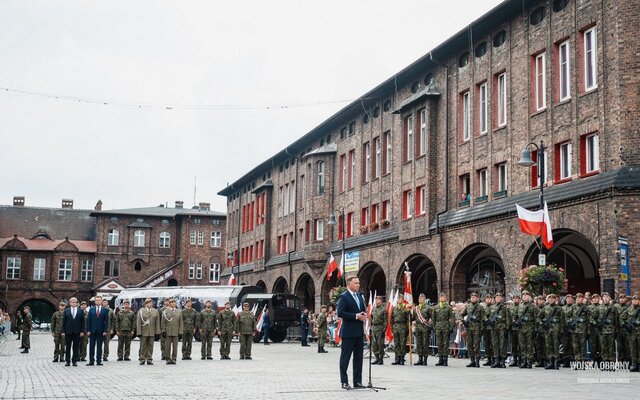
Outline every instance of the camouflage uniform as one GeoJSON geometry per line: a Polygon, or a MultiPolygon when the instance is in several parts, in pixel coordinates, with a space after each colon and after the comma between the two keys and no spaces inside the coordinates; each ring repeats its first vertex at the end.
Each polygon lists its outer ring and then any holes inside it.
{"type": "Polygon", "coordinates": [[[589,322],[590,326],[588,337],[589,347],[591,355],[591,360],[598,361],[602,360],[601,340],[600,333],[595,326],[595,321],[600,318],[600,304],[591,303],[587,306],[589,310],[589,314],[590,318],[589,322]]]}
{"type": "Polygon", "coordinates": [[[535,329],[535,325],[536,321],[535,316],[535,310],[536,306],[530,301],[523,301],[518,308],[518,313],[516,321],[513,323],[517,324],[520,349],[520,354],[522,358],[522,362],[519,368],[531,368],[534,354],[533,344],[535,329]]]}
{"type": "Polygon", "coordinates": [[[565,304],[562,308],[565,326],[562,327],[561,332],[561,336],[560,340],[562,345],[563,351],[563,357],[564,363],[563,367],[570,367],[570,361],[574,360],[574,353],[572,339],[572,335],[568,331],[566,326],[566,322],[572,317],[575,304],[565,304]]]}
{"type": "Polygon", "coordinates": [[[30,312],[23,316],[22,329],[22,346],[24,349],[23,353],[27,353],[30,348],[30,334],[32,327],[32,316],[30,312]]]}
{"type": "Polygon", "coordinates": [[[217,328],[217,313],[212,309],[205,309],[198,314],[198,327],[200,332],[201,344],[201,358],[204,359],[206,358],[211,359],[212,349],[212,340],[217,328]]]}
{"type": "MultiPolygon", "coordinates": [[[[575,328],[570,332],[573,345],[574,356],[576,361],[584,361],[586,357],[586,338],[589,331],[589,321],[590,319],[588,307],[584,304],[576,304],[573,308],[573,312],[571,315],[570,319],[567,320],[567,324],[575,324],[575,328]]],[[[569,325],[567,329],[572,329],[569,325]]]]}
{"type": "Polygon", "coordinates": [[[484,316],[485,320],[483,322],[482,341],[484,345],[484,350],[485,356],[487,361],[482,365],[489,366],[493,365],[493,359],[495,356],[492,346],[492,327],[487,324],[488,318],[492,313],[492,309],[493,305],[487,304],[485,301],[480,304],[484,309],[484,316]]]}
{"type": "MultiPolygon", "coordinates": [[[[87,351],[88,342],[89,340],[87,335],[85,333],[80,339],[80,361],[86,361],[87,351]]],[[[86,308],[83,311],[83,319],[82,324],[83,328],[85,326],[88,312],[86,308]]]]}
{"type": "Polygon", "coordinates": [[[198,318],[198,313],[195,309],[191,308],[185,308],[181,311],[183,320],[183,325],[184,329],[182,333],[182,358],[187,360],[191,360],[192,344],[193,340],[194,332],[197,326],[198,318]]]}
{"type": "Polygon", "coordinates": [[[615,361],[615,347],[616,321],[618,320],[617,309],[611,304],[601,304],[596,308],[597,314],[591,316],[592,320],[593,331],[597,331],[600,344],[600,356],[603,361],[615,361]]]}
{"type": "Polygon", "coordinates": [[[240,359],[251,359],[252,340],[256,329],[256,319],[252,312],[248,311],[242,311],[238,316],[235,326],[235,331],[239,333],[240,345],[240,359]]]}
{"type": "MultiPolygon", "coordinates": [[[[427,365],[427,359],[429,352],[429,346],[430,326],[422,322],[420,318],[416,314],[415,321],[415,334],[416,340],[415,347],[420,360],[414,365],[427,365]]],[[[430,307],[425,303],[419,303],[414,309],[414,313],[419,313],[422,319],[428,322],[430,318],[430,307]]]]}
{"type": "Polygon", "coordinates": [[[511,367],[515,367],[519,365],[520,348],[519,341],[519,329],[515,327],[513,323],[517,318],[518,314],[518,310],[519,304],[507,305],[509,324],[510,328],[509,330],[511,347],[511,351],[512,361],[509,365],[511,367]]]}
{"type": "Polygon", "coordinates": [[[318,352],[324,352],[324,346],[326,342],[327,334],[327,317],[326,312],[321,312],[318,316],[316,321],[317,325],[318,335],[318,352]]]}
{"type": "Polygon", "coordinates": [[[616,325],[616,340],[618,352],[618,361],[626,361],[630,362],[629,341],[628,333],[626,331],[623,327],[624,325],[624,316],[627,312],[629,308],[629,303],[627,302],[624,304],[620,303],[616,303],[614,306],[616,309],[617,320],[615,321],[616,325]]]}
{"type": "MultiPolygon", "coordinates": [[[[629,345],[631,360],[633,367],[630,371],[635,372],[640,372],[640,305],[631,305],[626,311],[623,318],[625,326],[624,328],[627,332],[629,339],[629,345]]],[[[637,296],[633,297],[637,299],[637,296]]]]}
{"type": "Polygon", "coordinates": [[[63,325],[64,311],[57,311],[52,315],[50,326],[51,330],[54,340],[54,362],[64,361],[65,353],[65,338],[61,334],[63,331],[63,325]]]}
{"type": "Polygon", "coordinates": [[[464,324],[466,328],[466,340],[469,357],[471,361],[468,367],[480,367],[480,340],[481,334],[484,328],[485,312],[485,308],[477,302],[475,304],[471,303],[466,305],[462,315],[464,324]]]}
{"type": "Polygon", "coordinates": [[[544,367],[545,365],[546,352],[545,343],[545,333],[542,328],[541,324],[544,306],[544,303],[535,305],[534,313],[536,324],[535,322],[534,345],[535,357],[537,364],[534,366],[539,367],[544,367]]]}
{"type": "Polygon", "coordinates": [[[135,315],[132,310],[123,309],[120,310],[115,319],[115,331],[118,337],[118,347],[117,351],[118,361],[125,360],[129,360],[131,340],[132,342],[132,336],[135,325],[135,315]]]}
{"type": "Polygon", "coordinates": [[[507,329],[509,329],[509,324],[507,306],[502,302],[494,304],[491,308],[491,314],[486,321],[495,321],[491,329],[492,350],[494,359],[491,368],[505,368],[506,348],[506,343],[505,341],[507,329]]]}
{"type": "Polygon", "coordinates": [[[233,333],[236,320],[236,318],[233,311],[229,310],[222,310],[218,315],[218,326],[220,342],[220,354],[222,359],[229,359],[231,341],[233,337],[233,333]]]}
{"type": "MultiPolygon", "coordinates": [[[[160,338],[160,342],[161,360],[165,360],[167,358],[165,349],[166,350],[165,346],[166,340],[161,334],[160,338]]],[[[160,319],[162,316],[164,312],[168,307],[162,306],[162,307],[158,309],[158,313],[160,319]]]]}
{"type": "Polygon", "coordinates": [[[108,330],[104,336],[103,353],[103,360],[106,361],[108,360],[109,352],[109,344],[114,332],[115,324],[115,314],[113,310],[107,307],[108,313],[108,330]]]}
{"type": "Polygon", "coordinates": [[[396,365],[404,365],[405,360],[404,360],[407,349],[408,322],[410,321],[410,313],[404,303],[398,303],[393,309],[391,315],[391,322],[394,340],[395,356],[395,361],[391,364],[396,365]]]}
{"type": "Polygon", "coordinates": [[[372,349],[373,353],[376,357],[376,361],[372,362],[372,364],[383,364],[383,360],[385,352],[385,347],[384,343],[386,330],[388,321],[388,314],[385,305],[383,304],[375,307],[372,312],[371,328],[372,332],[372,349]]]}
{"type": "Polygon", "coordinates": [[[454,328],[455,322],[455,314],[453,308],[445,302],[440,302],[431,309],[432,323],[435,328],[436,336],[436,342],[438,349],[439,361],[436,366],[448,366],[448,351],[450,335],[454,328]]]}
{"type": "Polygon", "coordinates": [[[547,369],[558,369],[559,355],[559,339],[561,330],[564,325],[564,314],[562,308],[554,303],[545,306],[541,312],[541,328],[545,335],[545,354],[548,361],[547,369]]]}

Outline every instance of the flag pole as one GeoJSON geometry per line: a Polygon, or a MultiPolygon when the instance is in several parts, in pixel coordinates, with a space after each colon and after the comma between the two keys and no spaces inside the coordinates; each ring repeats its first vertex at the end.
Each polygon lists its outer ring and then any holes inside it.
{"type": "MultiPolygon", "coordinates": [[[[412,357],[413,352],[412,343],[412,338],[413,334],[411,324],[411,313],[409,313],[408,323],[409,345],[409,351],[410,365],[412,368],[413,364],[412,357]]],[[[407,279],[409,287],[409,291],[407,292],[411,293],[411,298],[412,296],[411,279],[411,274],[410,269],[409,271],[406,261],[405,264],[406,268],[407,266],[407,271],[405,271],[405,273],[408,279],[407,279]]],[[[413,306],[413,297],[412,299],[411,306],[412,308],[413,306]]],[[[407,291],[405,287],[405,292],[407,291]]]]}

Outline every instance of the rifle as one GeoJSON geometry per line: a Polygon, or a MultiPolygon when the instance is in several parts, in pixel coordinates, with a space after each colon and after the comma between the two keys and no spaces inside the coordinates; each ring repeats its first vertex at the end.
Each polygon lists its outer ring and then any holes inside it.
{"type": "Polygon", "coordinates": [[[530,304],[527,304],[524,311],[513,324],[514,328],[520,329],[523,325],[523,324],[529,320],[529,318],[527,314],[530,304]]]}
{"type": "Polygon", "coordinates": [[[638,321],[638,316],[640,313],[640,308],[639,308],[634,315],[634,317],[627,320],[624,326],[624,330],[625,330],[627,334],[631,334],[633,329],[633,327],[637,327],[640,326],[640,321],[638,321]]]}
{"type": "Polygon", "coordinates": [[[558,321],[555,320],[555,315],[558,308],[558,306],[555,306],[551,315],[543,320],[542,325],[542,326],[545,331],[550,331],[548,330],[552,327],[550,326],[558,321]]]}
{"type": "Polygon", "coordinates": [[[476,303],[473,308],[471,313],[467,316],[469,318],[463,320],[462,322],[466,329],[467,328],[468,328],[471,322],[475,322],[474,323],[477,321],[477,317],[475,315],[476,310],[478,306],[478,303],[476,303]]]}
{"type": "Polygon", "coordinates": [[[579,320],[582,313],[586,308],[586,306],[583,306],[575,317],[568,322],[567,323],[568,331],[572,333],[574,332],[577,327],[578,323],[578,319],[579,320]]]}
{"type": "Polygon", "coordinates": [[[603,329],[605,324],[608,325],[610,322],[608,318],[608,317],[613,306],[609,306],[603,318],[599,319],[596,325],[596,329],[600,332],[602,332],[603,329]]]}
{"type": "Polygon", "coordinates": [[[493,328],[500,318],[499,312],[501,308],[502,304],[499,304],[494,310],[494,311],[491,316],[487,321],[487,325],[491,328],[493,328]]]}

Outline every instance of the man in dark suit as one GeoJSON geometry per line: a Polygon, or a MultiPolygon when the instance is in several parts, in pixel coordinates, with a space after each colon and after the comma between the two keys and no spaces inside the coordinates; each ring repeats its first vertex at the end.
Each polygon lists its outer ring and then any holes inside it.
{"type": "Polygon", "coordinates": [[[73,366],[77,366],[77,362],[79,358],[79,346],[80,340],[84,335],[84,328],[83,324],[84,320],[84,313],[78,306],[78,302],[77,298],[73,297],[69,300],[69,307],[64,310],[62,324],[62,331],[61,335],[64,336],[66,345],[66,353],[65,358],[66,362],[65,366],[69,366],[71,360],[73,366]],[[71,357],[71,349],[73,349],[73,357],[71,357]]]}
{"type": "Polygon", "coordinates": [[[358,277],[352,276],[347,279],[347,290],[339,297],[337,307],[337,316],[342,319],[342,324],[340,334],[342,340],[340,362],[340,376],[342,388],[348,390],[352,388],[349,385],[347,371],[351,356],[353,355],[353,376],[354,388],[365,388],[362,384],[362,371],[364,339],[364,321],[367,319],[365,311],[365,304],[363,296],[359,292],[360,285],[358,277]]]}
{"type": "Polygon", "coordinates": [[[102,306],[102,300],[101,296],[95,296],[95,306],[91,307],[87,315],[85,333],[89,336],[90,354],[89,352],[90,359],[86,366],[92,366],[97,358],[97,365],[102,365],[102,360],[103,340],[109,329],[108,318],[108,310],[102,306]],[[97,356],[96,353],[96,346],[97,348],[97,356]]]}

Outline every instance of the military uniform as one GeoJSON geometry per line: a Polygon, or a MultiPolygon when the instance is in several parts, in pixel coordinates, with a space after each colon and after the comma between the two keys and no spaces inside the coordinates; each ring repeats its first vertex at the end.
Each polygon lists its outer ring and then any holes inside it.
{"type": "MultiPolygon", "coordinates": [[[[520,368],[531,368],[534,354],[533,344],[535,329],[535,310],[536,306],[530,301],[523,301],[518,308],[518,315],[516,320],[514,323],[518,329],[519,342],[520,348],[520,353],[522,360],[520,368]]],[[[529,292],[523,292],[523,295],[529,292]]]]}
{"type": "Polygon", "coordinates": [[[624,328],[624,319],[627,312],[629,308],[629,302],[627,301],[623,304],[619,302],[614,305],[616,309],[617,318],[616,323],[616,340],[618,352],[618,361],[631,361],[630,357],[629,344],[629,337],[627,332],[624,328]]]}
{"type": "Polygon", "coordinates": [[[391,322],[393,334],[395,351],[395,361],[391,364],[396,365],[404,365],[405,361],[405,356],[407,349],[406,347],[408,331],[408,323],[410,320],[410,313],[406,307],[405,303],[398,303],[393,309],[391,315],[391,322]]]}
{"type": "Polygon", "coordinates": [[[493,324],[491,328],[492,351],[494,359],[491,368],[505,368],[506,348],[506,344],[505,340],[507,331],[509,327],[508,313],[507,308],[503,302],[494,304],[491,308],[491,313],[487,320],[488,324],[493,324]]]}
{"type": "Polygon", "coordinates": [[[53,362],[64,361],[65,353],[65,339],[62,335],[63,331],[63,325],[64,311],[57,311],[52,315],[50,326],[51,330],[54,340],[54,357],[53,362]]]}
{"type": "Polygon", "coordinates": [[[16,317],[15,328],[17,332],[17,336],[16,340],[20,340],[21,338],[22,327],[24,319],[21,311],[17,311],[16,313],[16,317]]]}
{"type": "Polygon", "coordinates": [[[438,349],[439,361],[436,366],[448,366],[448,352],[450,333],[453,331],[455,322],[455,314],[453,308],[445,302],[439,302],[436,306],[432,307],[431,313],[432,317],[432,323],[435,328],[436,336],[436,342],[438,349]]]}
{"type": "Polygon", "coordinates": [[[120,310],[115,319],[115,331],[118,337],[118,347],[117,351],[118,361],[124,360],[129,361],[130,351],[130,347],[136,318],[132,310],[124,308],[120,310]]]}
{"type": "Polygon", "coordinates": [[[492,312],[492,305],[482,302],[481,305],[484,309],[484,316],[482,336],[484,346],[484,350],[486,361],[483,365],[485,366],[489,366],[493,365],[493,359],[495,355],[493,354],[492,341],[492,327],[488,325],[487,321],[492,312]]]}
{"type": "Polygon", "coordinates": [[[554,303],[550,303],[545,306],[541,312],[541,327],[545,337],[544,341],[545,345],[545,353],[548,363],[545,369],[558,369],[559,355],[559,341],[561,330],[564,325],[564,313],[560,306],[554,303]]]}
{"type": "Polygon", "coordinates": [[[385,305],[381,304],[373,309],[371,318],[372,346],[373,355],[375,355],[376,359],[372,364],[378,364],[383,365],[384,361],[385,347],[385,333],[387,328],[388,318],[388,314],[385,305]]]}
{"type": "Polygon", "coordinates": [[[201,345],[201,359],[212,359],[211,355],[212,353],[212,343],[213,337],[217,329],[217,313],[212,309],[206,309],[206,308],[200,312],[198,316],[198,326],[200,333],[201,345]]]}
{"type": "MultiPolygon", "coordinates": [[[[629,338],[629,345],[631,360],[633,366],[630,371],[633,372],[640,372],[640,305],[631,305],[626,311],[624,315],[624,326],[629,338]]],[[[633,296],[633,299],[637,299],[639,296],[633,296]]]]}
{"type": "Polygon", "coordinates": [[[109,347],[110,341],[113,335],[115,326],[115,315],[114,311],[107,306],[108,314],[108,330],[104,336],[103,351],[103,360],[108,362],[109,351],[109,347]]]}
{"type": "MultiPolygon", "coordinates": [[[[161,360],[163,360],[167,359],[166,354],[166,339],[161,334],[160,339],[161,360]]],[[[164,306],[163,306],[162,307],[158,309],[159,318],[161,319],[164,312],[168,307],[164,306]]]]}
{"type": "Polygon", "coordinates": [[[589,331],[589,326],[590,316],[588,307],[584,304],[576,304],[573,308],[573,312],[571,316],[567,321],[567,328],[571,334],[573,346],[574,356],[576,361],[584,361],[586,357],[586,338],[589,331]]]}
{"type": "Polygon", "coordinates": [[[22,347],[24,348],[23,353],[28,353],[30,348],[30,334],[32,327],[32,316],[30,312],[23,316],[22,329],[22,347]]]}
{"type": "Polygon", "coordinates": [[[235,331],[238,332],[240,341],[240,359],[251,359],[251,353],[252,341],[256,328],[256,321],[255,317],[251,311],[243,311],[239,313],[235,326],[235,331]]]}
{"type": "Polygon", "coordinates": [[[414,313],[416,314],[415,321],[415,334],[416,340],[415,347],[420,360],[414,365],[427,365],[427,361],[429,350],[429,345],[430,327],[428,324],[430,317],[430,307],[425,303],[419,303],[414,309],[414,313]]]}
{"type": "Polygon", "coordinates": [[[186,308],[181,311],[182,313],[183,323],[184,329],[182,333],[182,358],[187,360],[191,360],[192,345],[194,333],[197,326],[198,318],[198,313],[195,309],[191,308],[186,308]]]}
{"type": "Polygon", "coordinates": [[[184,330],[182,312],[176,308],[170,307],[164,310],[161,316],[161,326],[162,336],[165,337],[165,357],[167,361],[167,364],[176,364],[177,354],[178,350],[179,336],[184,330]]]}
{"type": "Polygon", "coordinates": [[[596,328],[595,321],[600,318],[600,309],[599,297],[596,293],[592,297],[592,302],[588,306],[590,319],[589,322],[590,326],[588,336],[589,347],[591,355],[591,359],[598,362],[602,360],[602,355],[601,342],[600,331],[596,328]]]}
{"type": "Polygon", "coordinates": [[[534,367],[544,367],[545,365],[546,352],[545,341],[545,333],[542,328],[541,325],[544,306],[544,303],[536,301],[534,312],[536,323],[535,322],[534,344],[535,358],[537,363],[534,367]]]}
{"type": "MultiPolygon", "coordinates": [[[[88,342],[89,340],[87,335],[85,333],[80,339],[80,361],[86,361],[88,342]]],[[[88,312],[86,308],[83,311],[83,319],[82,324],[83,328],[85,326],[88,312]]],[[[84,301],[85,305],[86,307],[86,304],[84,301]]]]}
{"type": "Polygon", "coordinates": [[[562,357],[564,362],[563,367],[569,368],[571,362],[574,358],[574,353],[572,340],[572,336],[567,329],[566,322],[572,317],[575,304],[565,304],[562,308],[563,317],[564,321],[564,325],[561,330],[561,336],[560,341],[562,345],[563,351],[562,357]]]}
{"type": "Polygon", "coordinates": [[[597,308],[597,315],[592,315],[592,325],[598,333],[600,344],[600,354],[602,361],[607,361],[611,362],[615,361],[615,349],[616,321],[618,320],[617,309],[610,303],[608,304],[600,304],[597,308]]]}
{"type": "Polygon", "coordinates": [[[520,350],[519,339],[519,331],[518,327],[514,326],[514,321],[517,320],[519,303],[518,304],[507,305],[509,323],[510,329],[509,328],[512,362],[508,365],[511,367],[515,367],[519,365],[520,350]]]}
{"type": "Polygon", "coordinates": [[[326,342],[327,334],[327,318],[326,311],[321,311],[316,320],[317,325],[318,337],[318,352],[321,353],[327,352],[323,349],[326,342]]]}
{"type": "Polygon", "coordinates": [[[220,351],[221,359],[229,359],[231,341],[233,337],[236,319],[234,312],[230,310],[222,310],[218,315],[218,326],[220,342],[220,351]]]}
{"type": "Polygon", "coordinates": [[[462,315],[464,324],[466,328],[466,340],[469,357],[471,361],[467,366],[470,367],[480,367],[480,337],[484,327],[485,313],[485,308],[477,302],[475,304],[471,303],[466,305],[462,315]]]}
{"type": "MultiPolygon", "coordinates": [[[[160,334],[160,325],[159,314],[156,309],[144,307],[138,311],[138,315],[136,319],[136,331],[140,340],[139,361],[142,366],[146,361],[148,365],[153,365],[152,360],[155,335],[160,334]]],[[[152,301],[149,298],[145,303],[152,301]]]]}

